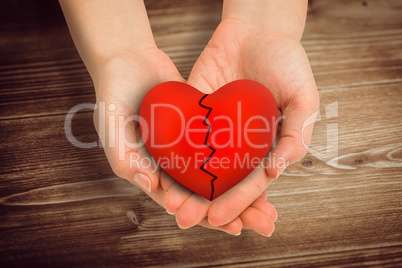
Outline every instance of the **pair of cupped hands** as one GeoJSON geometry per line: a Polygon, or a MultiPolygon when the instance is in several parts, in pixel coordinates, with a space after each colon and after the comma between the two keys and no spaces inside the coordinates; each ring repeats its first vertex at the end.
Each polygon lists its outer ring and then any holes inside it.
{"type": "MultiPolygon", "coordinates": [[[[108,60],[101,70],[96,88],[97,102],[105,102],[107,106],[114,103],[113,109],[106,109],[106,114],[100,115],[96,109],[93,120],[98,131],[100,122],[106,122],[106,136],[110,127],[123,132],[130,142],[138,142],[140,138],[139,127],[133,121],[124,126],[110,124],[107,119],[111,116],[128,118],[133,115],[138,115],[142,99],[153,86],[166,81],[177,81],[184,82],[207,94],[213,92],[229,82],[240,79],[250,79],[263,84],[270,90],[276,101],[282,120],[276,143],[269,154],[270,163],[278,162],[280,158],[290,165],[305,155],[312,131],[312,124],[303,130],[304,121],[318,109],[319,103],[318,95],[314,79],[307,56],[298,39],[286,34],[263,30],[255,25],[237,19],[226,19],[221,22],[204,50],[196,62],[187,80],[183,79],[170,58],[153,43],[148,46],[128,52],[122,52],[108,60]]],[[[269,236],[273,233],[278,215],[274,207],[267,200],[266,187],[283,172],[284,167],[269,166],[268,168],[258,167],[246,178],[224,194],[212,201],[207,200],[184,187],[159,168],[142,168],[137,165],[130,165],[130,153],[136,153],[142,158],[151,158],[144,145],[136,149],[124,148],[125,160],[119,160],[119,150],[122,146],[109,146],[107,141],[103,148],[114,172],[119,176],[138,186],[169,213],[175,215],[178,226],[183,229],[198,225],[211,229],[219,230],[236,236],[244,229],[250,229],[264,236],[269,236]]]]}

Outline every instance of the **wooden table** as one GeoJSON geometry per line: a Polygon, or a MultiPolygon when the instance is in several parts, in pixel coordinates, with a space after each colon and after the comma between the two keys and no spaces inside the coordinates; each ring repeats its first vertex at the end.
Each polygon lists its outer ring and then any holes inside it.
{"type": "MultiPolygon", "coordinates": [[[[175,220],[137,188],[114,176],[101,148],[84,149],[76,148],[66,140],[64,129],[65,114],[76,104],[95,101],[91,80],[74,47],[57,1],[4,0],[0,4],[0,153],[0,266],[92,267],[97,266],[135,267],[146,266],[198,267],[213,266],[247,267],[312,266],[385,266],[394,267],[402,265],[402,56],[402,2],[397,0],[365,1],[342,1],[318,0],[310,2],[308,21],[302,43],[309,56],[321,97],[320,121],[316,125],[312,142],[313,151],[291,167],[267,189],[269,201],[276,206],[279,216],[274,235],[269,239],[245,230],[239,238],[199,227],[183,230],[177,227],[175,220]],[[323,151],[328,141],[330,145],[327,154],[323,151]],[[329,161],[334,151],[338,156],[329,161]]],[[[220,20],[221,1],[211,0],[198,1],[146,0],[157,43],[173,60],[185,78],[220,20]]],[[[97,141],[97,136],[92,123],[92,112],[86,109],[73,117],[73,134],[81,141],[97,141]]]]}

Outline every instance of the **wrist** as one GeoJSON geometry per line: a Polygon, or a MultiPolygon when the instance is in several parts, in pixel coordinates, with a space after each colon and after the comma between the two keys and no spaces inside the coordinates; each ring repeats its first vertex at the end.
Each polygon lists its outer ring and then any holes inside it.
{"type": "Polygon", "coordinates": [[[139,70],[147,70],[147,74],[153,75],[153,67],[159,64],[155,60],[162,52],[155,46],[153,47],[135,48],[128,50],[123,50],[118,53],[113,53],[97,61],[96,66],[89,72],[93,81],[95,88],[97,94],[99,89],[104,85],[106,81],[114,80],[119,81],[128,79],[126,76],[129,72],[131,77],[142,78],[137,76],[136,73],[139,70]]]}
{"type": "Polygon", "coordinates": [[[295,39],[300,40],[303,33],[307,12],[307,0],[283,0],[279,1],[275,0],[224,0],[222,17],[222,21],[235,19],[251,25],[261,31],[262,28],[269,31],[274,31],[283,35],[286,35],[295,39]]]}
{"type": "Polygon", "coordinates": [[[112,0],[93,1],[89,0],[59,0],[74,42],[80,55],[93,79],[94,83],[101,67],[112,59],[128,54],[132,54],[150,48],[156,47],[148,19],[143,0],[117,2],[112,0]]]}
{"type": "Polygon", "coordinates": [[[88,54],[81,58],[85,58],[84,62],[95,84],[99,80],[99,76],[105,68],[110,68],[110,66],[115,66],[114,62],[123,62],[130,61],[130,59],[136,59],[143,58],[143,56],[148,54],[152,51],[157,50],[157,46],[153,40],[153,36],[148,40],[144,38],[137,41],[132,41],[125,43],[116,44],[112,43],[107,45],[105,44],[97,48],[88,49],[88,54]]]}

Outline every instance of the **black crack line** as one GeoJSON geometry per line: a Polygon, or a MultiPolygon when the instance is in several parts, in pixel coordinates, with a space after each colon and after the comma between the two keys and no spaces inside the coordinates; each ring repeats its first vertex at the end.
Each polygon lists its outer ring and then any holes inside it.
{"type": "Polygon", "coordinates": [[[211,127],[212,126],[207,123],[206,122],[212,110],[212,107],[209,107],[202,104],[202,101],[209,95],[207,94],[206,94],[200,99],[199,104],[202,108],[204,108],[208,110],[208,112],[202,124],[208,127],[208,130],[205,138],[204,145],[213,151],[211,153],[200,167],[200,171],[201,170],[209,175],[214,178],[211,181],[211,190],[210,201],[212,201],[214,193],[214,182],[217,178],[217,176],[206,170],[204,167],[209,160],[216,151],[216,149],[209,145],[208,142],[208,138],[210,133],[211,127]]]}

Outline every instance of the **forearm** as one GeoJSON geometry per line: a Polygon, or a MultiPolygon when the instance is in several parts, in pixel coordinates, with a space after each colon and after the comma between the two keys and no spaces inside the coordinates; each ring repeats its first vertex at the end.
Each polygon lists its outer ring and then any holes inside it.
{"type": "Polygon", "coordinates": [[[301,39],[303,32],[306,18],[308,1],[306,0],[224,0],[222,19],[239,19],[246,22],[251,23],[260,27],[264,27],[270,30],[281,32],[294,38],[301,39]]]}
{"type": "Polygon", "coordinates": [[[59,0],[61,6],[71,34],[78,51],[93,79],[95,82],[97,76],[99,67],[106,63],[109,59],[137,49],[141,50],[156,46],[152,34],[145,8],[143,0],[59,0]]]}

